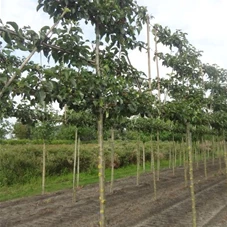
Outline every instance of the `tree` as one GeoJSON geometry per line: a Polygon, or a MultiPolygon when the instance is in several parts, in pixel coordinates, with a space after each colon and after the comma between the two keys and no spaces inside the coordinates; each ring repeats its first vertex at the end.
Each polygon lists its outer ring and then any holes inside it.
{"type": "Polygon", "coordinates": [[[103,1],[68,1],[40,0],[37,9],[41,8],[57,21],[61,20],[62,28],[55,29],[50,29],[56,36],[46,39],[46,31],[50,28],[46,27],[41,29],[40,35],[28,29],[20,30],[15,23],[9,23],[17,34],[13,33],[8,30],[3,32],[4,39],[10,47],[36,51],[43,51],[45,56],[49,58],[52,56],[56,63],[56,67],[46,68],[31,64],[26,68],[27,72],[26,78],[17,78],[13,92],[16,94],[23,94],[23,98],[28,100],[32,106],[38,103],[50,103],[57,100],[62,109],[66,104],[68,108],[74,110],[85,110],[90,109],[96,117],[98,124],[98,134],[100,151],[99,156],[100,198],[100,226],[105,226],[105,211],[104,174],[103,139],[103,121],[106,117],[127,112],[134,114],[138,113],[147,101],[146,94],[142,89],[143,78],[140,76],[144,74],[136,70],[131,64],[128,55],[128,50],[138,48],[144,48],[144,43],[137,41],[136,36],[141,30],[143,25],[146,21],[147,12],[145,7],[138,6],[134,0],[105,2],[103,1]],[[82,31],[79,24],[82,19],[94,26],[96,37],[94,42],[97,45],[93,51],[89,46],[89,42],[83,40],[82,31]],[[21,45],[21,40],[29,41],[25,46],[21,45]],[[71,10],[63,10],[68,14],[62,14],[62,8],[71,10]],[[117,54],[121,51],[121,56],[117,58],[117,54]],[[101,40],[105,41],[105,47],[101,40]],[[41,79],[38,77],[42,75],[41,79]]]}
{"type": "Polygon", "coordinates": [[[30,126],[26,124],[24,124],[20,122],[16,122],[13,127],[13,132],[14,136],[18,139],[31,139],[32,137],[32,131],[30,126]]]}
{"type": "Polygon", "coordinates": [[[175,54],[164,53],[156,53],[161,60],[164,66],[171,67],[173,71],[169,79],[168,87],[166,87],[172,100],[166,103],[162,113],[166,118],[184,125],[187,137],[189,165],[190,185],[192,204],[192,210],[193,216],[192,218],[194,227],[196,226],[196,214],[194,190],[193,173],[191,131],[191,125],[195,125],[201,122],[204,118],[204,109],[206,106],[206,101],[204,93],[202,64],[200,60],[201,52],[196,50],[196,48],[192,46],[186,38],[186,34],[178,30],[173,33],[167,27],[165,28],[159,25],[155,25],[153,30],[158,37],[158,41],[164,45],[169,47],[171,49],[176,48],[177,50],[175,54]]]}

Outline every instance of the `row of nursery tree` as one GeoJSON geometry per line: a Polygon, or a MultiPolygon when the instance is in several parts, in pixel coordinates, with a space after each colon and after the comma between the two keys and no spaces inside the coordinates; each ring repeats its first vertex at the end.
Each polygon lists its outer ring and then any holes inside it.
{"type": "MultiPolygon", "coordinates": [[[[96,118],[90,110],[75,112],[68,109],[63,115],[59,115],[51,108],[46,108],[45,113],[47,118],[43,121],[38,120],[36,115],[38,110],[32,110],[33,120],[25,122],[18,119],[16,123],[12,123],[8,120],[4,119],[1,120],[0,135],[0,140],[4,143],[11,143],[11,140],[5,140],[6,138],[11,139],[17,139],[12,143],[26,143],[30,141],[37,142],[43,138],[42,130],[45,129],[48,133],[47,143],[64,143],[68,141],[67,143],[74,143],[75,137],[75,131],[77,128],[81,141],[88,143],[97,141],[97,129],[96,118]]],[[[155,134],[159,131],[161,141],[170,141],[173,139],[180,142],[186,136],[183,134],[184,130],[184,125],[175,123],[169,120],[164,120],[157,118],[148,118],[137,115],[130,118],[124,117],[114,123],[115,139],[128,140],[137,140],[138,134],[147,141],[149,140],[151,131],[153,134],[153,139],[157,140],[155,134]]],[[[202,125],[191,127],[192,135],[193,135],[192,140],[195,141],[205,139],[212,140],[215,135],[215,130],[208,124],[206,125],[202,125]]],[[[113,124],[106,119],[104,123],[104,140],[110,138],[111,129],[113,128],[113,124]]],[[[31,117],[26,115],[23,118],[24,121],[27,117],[31,117]]]]}
{"type": "MultiPolygon", "coordinates": [[[[191,136],[198,140],[204,135],[225,136],[225,129],[227,125],[226,81],[226,70],[222,69],[215,65],[205,64],[201,62],[202,53],[195,48],[188,40],[185,33],[179,30],[173,32],[167,27],[152,23],[152,18],[148,13],[146,7],[140,6],[133,0],[95,0],[91,1],[83,0],[39,0],[37,10],[41,9],[53,19],[53,27],[44,26],[38,33],[27,26],[20,28],[16,22],[4,22],[0,20],[0,35],[2,39],[0,57],[0,119],[11,117],[16,117],[24,126],[39,127],[44,141],[50,136],[50,127],[55,126],[71,125],[75,126],[92,127],[98,132],[97,136],[99,147],[98,164],[100,184],[100,226],[105,226],[104,156],[103,143],[104,132],[110,128],[114,129],[139,131],[149,135],[154,133],[158,142],[164,131],[170,132],[171,137],[187,134],[186,138],[190,146],[191,136]],[[145,50],[148,54],[148,75],[136,69],[131,63],[129,53],[133,50],[145,50]],[[154,59],[157,71],[156,75],[151,75],[150,33],[154,36],[155,48],[154,59]],[[33,62],[31,58],[37,52],[44,55],[48,61],[53,59],[56,64],[47,66],[33,62]],[[63,117],[54,117],[47,107],[55,102],[59,104],[60,109],[66,109],[63,117]],[[147,43],[138,40],[138,35],[147,24],[148,38],[147,43]],[[94,40],[85,40],[83,32],[88,26],[93,30],[94,40]],[[160,75],[159,70],[160,64],[170,69],[171,73],[167,75],[160,75]],[[83,113],[78,122],[75,116],[70,119],[73,113],[83,113]],[[165,46],[168,51],[164,52],[158,52],[158,46],[165,46]],[[124,120],[136,115],[141,117],[129,121],[124,120]],[[22,52],[26,57],[17,56],[18,51],[22,52]],[[21,103],[16,102],[15,98],[20,98],[21,103]]],[[[193,158],[189,156],[189,161],[193,158]]]]}

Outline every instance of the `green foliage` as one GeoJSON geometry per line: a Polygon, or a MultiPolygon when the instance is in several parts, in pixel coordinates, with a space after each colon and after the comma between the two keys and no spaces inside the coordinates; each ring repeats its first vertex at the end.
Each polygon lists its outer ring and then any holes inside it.
{"type": "Polygon", "coordinates": [[[25,124],[23,124],[20,122],[16,122],[13,127],[13,133],[16,138],[21,140],[24,139],[31,139],[32,137],[32,130],[30,126],[25,124]]]}
{"type": "MultiPolygon", "coordinates": [[[[31,144],[29,145],[34,144],[43,144],[43,140],[35,140],[21,139],[17,140],[19,139],[3,139],[5,140],[0,140],[0,144],[5,145],[23,145],[27,144],[25,145],[31,144]]],[[[53,140],[49,141],[49,144],[73,144],[76,142],[73,140],[53,140]]]]}
{"type": "MultiPolygon", "coordinates": [[[[58,140],[71,140],[71,141],[75,139],[75,132],[76,126],[68,125],[63,125],[55,127],[55,134],[54,138],[58,140]]],[[[97,132],[96,127],[92,126],[91,127],[85,126],[83,127],[78,127],[78,134],[80,138],[81,141],[87,141],[87,142],[96,140],[97,138],[97,132]]]]}
{"type": "Polygon", "coordinates": [[[54,131],[55,127],[54,126],[54,122],[50,121],[45,121],[43,122],[37,123],[37,125],[33,128],[35,129],[33,133],[33,138],[35,139],[39,139],[44,141],[49,142],[54,138],[54,131]]]}
{"type": "MultiPolygon", "coordinates": [[[[35,144],[37,145],[27,144],[22,145],[16,144],[18,145],[1,145],[0,160],[0,178],[1,186],[6,185],[12,185],[18,183],[26,183],[33,179],[41,176],[42,170],[42,144],[35,144]]],[[[46,148],[47,153],[46,164],[46,168],[47,176],[55,176],[67,173],[71,173],[73,169],[73,160],[74,144],[68,145],[60,144],[62,145],[47,145],[46,148]]],[[[117,141],[115,148],[115,168],[121,167],[136,163],[136,148],[137,146],[136,141],[129,142],[121,141],[117,141]]],[[[81,144],[80,166],[81,172],[92,172],[97,169],[98,159],[98,146],[94,144],[81,144]]],[[[111,164],[111,150],[109,144],[107,141],[104,145],[105,150],[106,168],[110,168],[111,164]]],[[[168,158],[165,154],[168,150],[169,143],[161,143],[160,148],[161,152],[163,152],[163,159],[168,158]]],[[[150,144],[149,142],[145,144],[146,146],[146,155],[147,159],[150,159],[150,144]]],[[[154,142],[154,150],[156,146],[154,142]]]]}

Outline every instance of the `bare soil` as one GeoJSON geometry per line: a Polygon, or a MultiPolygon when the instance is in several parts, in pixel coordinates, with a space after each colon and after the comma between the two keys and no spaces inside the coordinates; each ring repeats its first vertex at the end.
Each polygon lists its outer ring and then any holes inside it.
{"type": "MultiPolygon", "coordinates": [[[[178,167],[175,172],[174,177],[171,170],[163,170],[160,175],[160,180],[157,184],[157,200],[154,200],[152,173],[148,173],[142,174],[140,178],[140,185],[136,187],[136,177],[131,177],[122,179],[115,181],[114,190],[113,194],[109,194],[109,183],[106,183],[106,207],[107,227],[181,227],[192,226],[192,218],[190,192],[189,187],[185,187],[183,167],[178,167]]],[[[79,227],[94,227],[98,226],[99,214],[99,193],[98,184],[87,186],[78,190],[76,203],[72,203],[72,190],[66,190],[41,196],[37,196],[15,200],[0,203],[0,227],[46,227],[50,226],[57,227],[66,227],[70,226],[79,227]]],[[[205,180],[203,166],[194,170],[196,199],[197,217],[197,226],[202,227],[227,227],[227,183],[226,176],[219,171],[218,161],[214,164],[208,163],[208,179],[205,180]]]]}

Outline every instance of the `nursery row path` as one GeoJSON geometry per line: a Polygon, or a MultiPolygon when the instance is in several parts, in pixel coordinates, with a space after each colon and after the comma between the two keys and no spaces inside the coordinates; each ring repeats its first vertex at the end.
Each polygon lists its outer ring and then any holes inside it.
{"type": "MultiPolygon", "coordinates": [[[[175,171],[175,176],[170,169],[163,170],[160,175],[160,179],[157,183],[157,199],[154,200],[152,173],[147,173],[141,174],[139,186],[136,186],[136,177],[129,177],[115,181],[114,191],[111,195],[109,192],[109,182],[106,183],[106,214],[108,227],[146,227],[150,226],[155,227],[181,227],[192,226],[192,218],[190,192],[189,187],[185,187],[183,167],[178,167],[175,171]]],[[[72,203],[72,190],[66,190],[48,194],[41,196],[36,196],[4,202],[0,202],[0,227],[40,227],[57,226],[92,227],[97,227],[99,216],[99,191],[98,184],[94,184],[78,189],[76,202],[72,203]]],[[[194,170],[197,217],[197,226],[206,227],[227,227],[227,182],[226,177],[219,169],[217,159],[214,164],[208,163],[208,179],[205,179],[202,165],[194,170]]]]}

